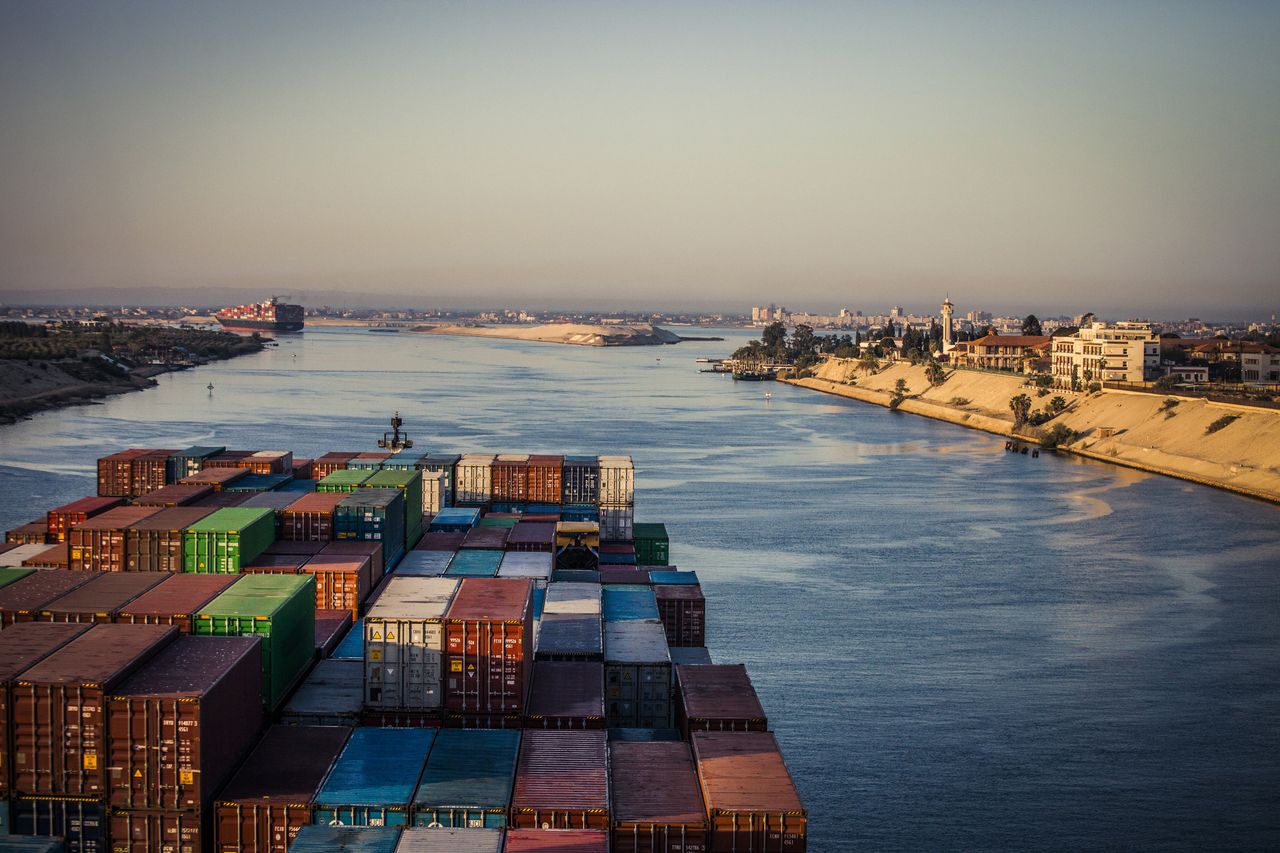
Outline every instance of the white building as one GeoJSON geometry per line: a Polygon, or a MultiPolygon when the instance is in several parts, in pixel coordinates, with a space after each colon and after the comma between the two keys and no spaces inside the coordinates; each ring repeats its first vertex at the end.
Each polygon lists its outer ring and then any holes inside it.
{"type": "Polygon", "coordinates": [[[1113,324],[1094,322],[1071,336],[1052,338],[1052,373],[1055,387],[1067,389],[1085,387],[1092,382],[1140,383],[1153,380],[1160,375],[1160,342],[1148,322],[1124,322],[1113,324]]]}

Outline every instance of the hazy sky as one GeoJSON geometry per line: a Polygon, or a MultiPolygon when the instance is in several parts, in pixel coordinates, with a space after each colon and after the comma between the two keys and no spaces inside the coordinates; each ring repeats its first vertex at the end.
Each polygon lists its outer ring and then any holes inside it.
{"type": "Polygon", "coordinates": [[[746,307],[763,299],[797,309],[931,307],[948,291],[960,308],[1223,316],[1280,309],[1280,2],[1179,2],[579,3],[66,2],[13,0],[0,6],[0,293],[67,288],[262,286],[265,292],[409,292],[429,301],[746,307]]]}

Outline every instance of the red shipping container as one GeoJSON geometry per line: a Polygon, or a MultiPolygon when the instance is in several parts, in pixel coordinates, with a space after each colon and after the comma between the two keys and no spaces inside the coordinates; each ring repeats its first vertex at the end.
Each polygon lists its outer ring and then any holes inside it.
{"type": "MultiPolygon", "coordinates": [[[[239,506],[249,499],[255,493],[249,492],[239,492],[215,491],[214,493],[196,501],[190,506],[214,509],[239,506]]],[[[242,470],[240,469],[226,469],[230,470],[242,470]]]]}
{"type": "Polygon", "coordinates": [[[368,557],[371,562],[371,571],[374,584],[378,583],[385,573],[385,568],[383,548],[381,542],[356,540],[328,542],[318,553],[324,555],[336,555],[348,557],[368,557]]]}
{"type": "Polygon", "coordinates": [[[351,628],[353,622],[351,613],[345,610],[323,609],[317,609],[315,616],[316,625],[315,632],[315,641],[318,658],[326,658],[334,651],[345,635],[351,628]]]}
{"type": "Polygon", "coordinates": [[[773,735],[768,732],[693,732],[691,740],[700,786],[707,809],[712,851],[732,850],[744,853],[802,853],[806,850],[807,816],[773,735]]]}
{"type": "Polygon", "coordinates": [[[131,503],[136,506],[171,507],[187,506],[214,493],[212,485],[186,485],[177,483],[164,486],[165,487],[133,499],[131,503]]]}
{"type": "Polygon", "coordinates": [[[263,552],[264,554],[312,556],[322,551],[328,543],[315,541],[297,541],[277,539],[263,552]]]}
{"type": "Polygon", "coordinates": [[[456,532],[426,532],[413,550],[436,551],[456,551],[460,549],[465,538],[466,533],[456,532]]]}
{"type": "Polygon", "coordinates": [[[677,687],[677,724],[686,739],[692,731],[767,731],[767,718],[744,665],[679,665],[675,667],[677,687]]]}
{"type": "Polygon", "coordinates": [[[169,458],[180,451],[167,449],[163,450],[149,450],[130,459],[131,477],[130,496],[140,496],[163,488],[168,482],[169,458]]]}
{"type": "Polygon", "coordinates": [[[28,669],[89,629],[90,625],[35,623],[21,623],[0,631],[0,801],[7,800],[9,796],[10,757],[13,753],[8,722],[10,714],[11,698],[10,692],[11,682],[28,669]]]}
{"type": "Polygon", "coordinates": [[[501,502],[528,502],[528,457],[499,455],[491,467],[491,500],[501,502]]]}
{"type": "Polygon", "coordinates": [[[216,492],[221,492],[225,486],[251,474],[247,468],[208,466],[210,460],[206,460],[206,467],[197,473],[189,475],[179,480],[179,484],[186,485],[210,485],[216,492]]]}
{"type": "Polygon", "coordinates": [[[510,531],[506,544],[507,550],[530,552],[540,552],[553,553],[555,548],[555,523],[520,520],[510,531]]]}
{"type": "Polygon", "coordinates": [[[311,479],[312,467],[313,459],[294,457],[292,461],[292,475],[295,480],[306,480],[311,479]]]}
{"type": "Polygon", "coordinates": [[[97,464],[98,472],[98,495],[103,496],[131,497],[135,494],[132,489],[132,460],[147,453],[146,449],[137,448],[122,451],[99,459],[97,464]]]}
{"type": "Polygon", "coordinates": [[[280,538],[291,541],[331,541],[334,537],[333,521],[335,508],[350,495],[343,493],[309,493],[300,497],[281,511],[280,538]]]}
{"type": "Polygon", "coordinates": [[[532,580],[526,579],[463,578],[445,616],[444,706],[447,711],[522,714],[531,679],[531,666],[533,659],[532,580]]]}
{"type": "Polygon", "coordinates": [[[50,602],[44,606],[36,617],[36,621],[69,623],[108,624],[114,621],[118,611],[132,601],[165,579],[163,575],[143,574],[107,573],[99,576],[50,602]]]}
{"type": "Polygon", "coordinates": [[[45,605],[81,585],[101,575],[93,572],[74,573],[67,571],[43,571],[33,573],[0,588],[0,626],[8,626],[18,622],[34,621],[34,617],[45,605]]]}
{"type": "Polygon", "coordinates": [[[182,572],[184,563],[183,542],[184,530],[215,511],[210,507],[185,506],[172,508],[162,508],[153,514],[128,526],[125,530],[125,570],[131,572],[154,572],[177,573],[182,572]]]}
{"type": "Polygon", "coordinates": [[[603,731],[564,731],[526,730],[521,741],[511,807],[511,827],[518,829],[610,829],[607,759],[607,734],[603,731]]]}
{"type": "Polygon", "coordinates": [[[257,474],[291,474],[293,467],[292,451],[258,451],[240,460],[239,467],[245,467],[257,474]]]}
{"type": "Polygon", "coordinates": [[[190,634],[195,613],[239,580],[241,575],[201,574],[178,574],[163,576],[161,583],[123,607],[117,615],[117,622],[129,624],[175,625],[184,634],[190,634]]]}
{"type": "Polygon", "coordinates": [[[219,796],[215,814],[215,848],[218,853],[284,853],[301,827],[311,823],[313,799],[347,740],[351,728],[332,726],[272,726],[219,796]]]}
{"type": "Polygon", "coordinates": [[[99,624],[22,674],[12,687],[11,719],[14,765],[13,786],[16,793],[33,796],[67,796],[104,797],[108,794],[107,761],[106,702],[112,690],[180,635],[172,626],[99,624]]]}
{"type": "Polygon", "coordinates": [[[50,542],[66,542],[68,530],[93,517],[123,504],[123,499],[119,497],[98,497],[83,498],[48,511],[46,515],[46,534],[50,542]]]}
{"type": "Polygon", "coordinates": [[[591,729],[604,728],[604,666],[602,662],[563,662],[539,661],[533,665],[533,681],[525,717],[527,727],[531,729],[591,729]]]}
{"type": "Polygon", "coordinates": [[[161,508],[140,506],[126,506],[113,509],[96,516],[72,528],[68,534],[69,548],[69,567],[76,571],[99,571],[122,572],[127,570],[127,528],[161,512],[161,508]]]}
{"type": "Polygon", "coordinates": [[[48,542],[48,524],[45,518],[19,526],[6,532],[5,540],[7,544],[43,544],[48,542]]]}
{"type": "Polygon", "coordinates": [[[340,451],[327,453],[313,460],[311,467],[311,479],[320,480],[337,470],[345,470],[349,461],[357,456],[357,452],[340,451]]]}
{"type": "Polygon", "coordinates": [[[666,742],[616,741],[610,744],[610,763],[611,817],[613,821],[613,853],[707,853],[707,818],[689,745],[682,741],[666,742]]]}
{"type": "Polygon", "coordinates": [[[528,495],[527,500],[532,503],[541,503],[560,504],[562,499],[564,457],[556,455],[530,455],[528,463],[528,495]]]}
{"type": "Polygon", "coordinates": [[[609,853],[609,833],[603,831],[585,830],[552,831],[544,830],[509,830],[505,835],[504,853],[609,853]]]}
{"type": "Polygon", "coordinates": [[[705,599],[699,585],[655,585],[654,590],[660,617],[666,633],[669,647],[696,647],[705,646],[705,599]]]}
{"type": "Polygon", "coordinates": [[[212,804],[212,798],[253,743],[262,724],[261,689],[261,643],[256,637],[204,637],[180,636],[112,691],[107,707],[109,803],[123,809],[201,810],[212,804]]]}
{"type": "Polygon", "coordinates": [[[489,528],[473,527],[465,533],[460,548],[468,549],[505,550],[510,529],[506,528],[489,528]]]}
{"type": "Polygon", "coordinates": [[[201,464],[202,470],[215,469],[235,469],[244,468],[247,472],[247,466],[242,466],[240,462],[251,456],[256,451],[244,450],[226,450],[221,453],[204,458],[201,464]]]}
{"type": "Polygon", "coordinates": [[[69,546],[65,543],[49,545],[46,549],[23,560],[22,567],[65,569],[69,568],[69,546]]]}
{"type": "Polygon", "coordinates": [[[194,812],[137,811],[116,809],[111,812],[109,823],[112,853],[200,853],[209,849],[206,839],[207,835],[201,814],[194,812]]]}

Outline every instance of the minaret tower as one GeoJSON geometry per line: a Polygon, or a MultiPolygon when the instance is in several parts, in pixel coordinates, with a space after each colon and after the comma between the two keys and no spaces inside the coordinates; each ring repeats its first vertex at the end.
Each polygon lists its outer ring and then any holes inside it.
{"type": "Polygon", "coordinates": [[[948,295],[945,299],[941,306],[943,343],[943,352],[949,351],[953,345],[953,320],[954,306],[948,295]]]}

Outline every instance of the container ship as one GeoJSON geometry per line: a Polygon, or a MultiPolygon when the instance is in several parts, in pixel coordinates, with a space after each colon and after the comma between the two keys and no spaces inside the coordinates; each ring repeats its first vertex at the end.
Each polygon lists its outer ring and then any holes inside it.
{"type": "Polygon", "coordinates": [[[214,316],[225,330],[240,331],[297,332],[304,328],[304,308],[300,305],[282,303],[275,296],[263,302],[225,308],[215,312],[214,316]]]}
{"type": "Polygon", "coordinates": [[[305,460],[286,450],[132,448],[98,460],[98,491],[7,533],[0,559],[0,849],[196,853],[298,853],[352,849],[390,853],[564,851],[607,853],[681,850],[690,853],[804,853],[808,817],[745,666],[712,659],[706,647],[706,601],[696,572],[676,568],[665,524],[635,521],[635,469],[630,457],[427,452],[394,440],[378,451],[338,450],[305,460]]]}

